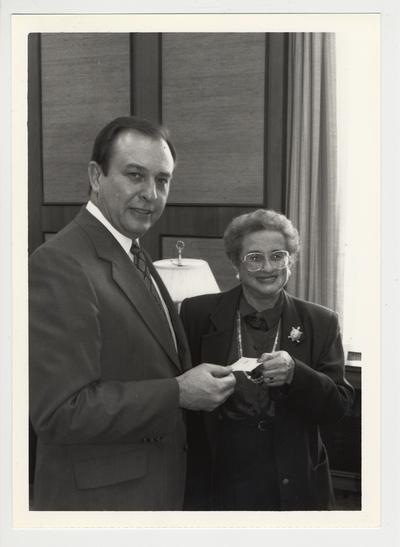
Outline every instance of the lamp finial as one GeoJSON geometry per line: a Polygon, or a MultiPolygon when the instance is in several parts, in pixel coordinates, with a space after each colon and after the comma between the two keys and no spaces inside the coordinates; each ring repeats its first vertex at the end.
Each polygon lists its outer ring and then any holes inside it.
{"type": "Polygon", "coordinates": [[[176,248],[178,252],[178,261],[177,265],[179,266],[182,266],[182,252],[185,247],[185,245],[184,241],[180,240],[179,239],[176,243],[176,248]]]}

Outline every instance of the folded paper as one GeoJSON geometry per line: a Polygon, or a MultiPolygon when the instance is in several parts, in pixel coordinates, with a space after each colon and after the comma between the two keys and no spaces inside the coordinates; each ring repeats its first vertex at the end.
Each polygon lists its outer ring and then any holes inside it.
{"type": "Polygon", "coordinates": [[[231,366],[231,367],[233,371],[237,371],[250,372],[259,366],[260,366],[260,363],[256,358],[242,357],[232,365],[231,366]]]}

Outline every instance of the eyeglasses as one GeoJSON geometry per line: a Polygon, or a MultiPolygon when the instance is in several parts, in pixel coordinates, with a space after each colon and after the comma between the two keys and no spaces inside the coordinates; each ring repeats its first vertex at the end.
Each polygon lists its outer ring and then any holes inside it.
{"type": "Polygon", "coordinates": [[[278,250],[271,253],[267,256],[261,252],[249,252],[241,259],[248,272],[254,272],[258,271],[262,269],[266,266],[267,262],[274,269],[281,270],[288,266],[289,262],[289,252],[285,250],[278,250]]]}

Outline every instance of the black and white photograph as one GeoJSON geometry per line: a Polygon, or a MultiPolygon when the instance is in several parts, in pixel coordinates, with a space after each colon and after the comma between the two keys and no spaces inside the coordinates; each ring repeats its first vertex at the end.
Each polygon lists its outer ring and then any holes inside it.
{"type": "Polygon", "coordinates": [[[328,14],[110,14],[21,15],[12,19],[12,161],[13,271],[20,265],[13,292],[13,398],[12,523],[17,528],[171,528],[226,529],[371,528],[381,527],[381,360],[380,353],[381,159],[380,104],[381,20],[378,13],[328,14]]]}
{"type": "Polygon", "coordinates": [[[344,355],[339,316],[344,293],[339,237],[344,221],[338,214],[341,196],[337,181],[335,34],[328,33],[30,33],[28,40],[28,81],[29,309],[29,348],[32,510],[235,510],[252,511],[361,509],[361,349],[355,340],[344,355]],[[161,119],[170,133],[158,128],[161,119]],[[240,368],[240,358],[252,359],[240,368]],[[335,506],[334,488],[341,501],[335,506]]]}

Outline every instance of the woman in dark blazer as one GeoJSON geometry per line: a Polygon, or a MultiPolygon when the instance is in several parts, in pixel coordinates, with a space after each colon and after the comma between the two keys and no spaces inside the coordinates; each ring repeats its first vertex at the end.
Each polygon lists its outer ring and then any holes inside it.
{"type": "Polygon", "coordinates": [[[255,370],[234,372],[237,380],[235,392],[221,407],[210,413],[192,413],[189,418],[189,449],[186,510],[325,510],[335,508],[326,450],[320,438],[319,425],[339,421],[348,411],[352,403],[353,389],[344,377],[344,358],[337,314],[327,308],[290,296],[284,289],[299,251],[299,237],[297,231],[285,216],[269,210],[259,210],[238,217],[231,222],[224,235],[225,247],[240,280],[240,285],[225,293],[200,296],[183,301],[181,309],[181,316],[188,338],[194,365],[204,362],[230,366],[242,357],[254,358],[255,370]]]}

